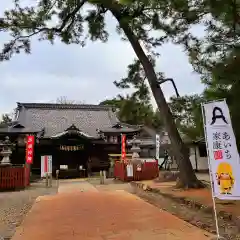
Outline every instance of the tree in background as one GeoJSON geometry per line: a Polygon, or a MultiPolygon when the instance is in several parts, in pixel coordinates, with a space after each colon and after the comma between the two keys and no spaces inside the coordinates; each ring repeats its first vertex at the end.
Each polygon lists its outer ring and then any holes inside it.
{"type": "Polygon", "coordinates": [[[225,98],[229,107],[232,119],[233,126],[238,144],[240,141],[240,127],[238,123],[240,118],[238,103],[240,94],[240,84],[239,80],[240,72],[239,68],[240,60],[240,24],[239,1],[233,1],[221,0],[219,1],[204,1],[204,3],[195,5],[196,12],[201,13],[204,17],[207,13],[211,16],[202,20],[206,27],[207,37],[203,39],[195,39],[190,43],[186,42],[185,47],[189,54],[191,63],[196,71],[201,74],[202,80],[206,87],[203,93],[203,96],[207,102],[209,100],[223,99],[225,98]]]}
{"type": "Polygon", "coordinates": [[[2,121],[1,122],[5,124],[8,124],[12,122],[12,120],[9,114],[2,114],[2,121]]]}
{"type": "Polygon", "coordinates": [[[62,96],[58,98],[57,97],[56,103],[61,104],[74,104],[77,103],[73,100],[69,100],[66,96],[62,96]]]}
{"type": "Polygon", "coordinates": [[[189,38],[189,31],[191,24],[196,22],[195,14],[195,1],[192,5],[185,1],[145,0],[133,1],[126,5],[114,0],[80,0],[76,2],[75,0],[42,0],[38,1],[36,6],[32,7],[21,7],[19,0],[14,0],[15,6],[12,10],[5,11],[4,16],[0,22],[0,27],[1,31],[8,31],[13,38],[9,42],[5,44],[1,55],[0,56],[1,60],[7,60],[11,58],[13,54],[20,53],[23,49],[26,53],[30,53],[30,38],[35,35],[39,35],[39,40],[48,40],[53,43],[55,38],[58,37],[66,44],[79,44],[84,46],[87,39],[94,41],[98,40],[106,42],[109,34],[105,29],[105,19],[106,13],[111,13],[118,23],[117,29],[119,34],[130,43],[143,69],[151,91],[155,99],[160,112],[161,112],[164,125],[171,139],[174,154],[179,162],[180,178],[179,184],[183,187],[201,187],[202,185],[197,179],[193,171],[192,166],[188,157],[188,152],[179,134],[171,112],[161,89],[158,84],[159,74],[155,71],[152,59],[156,55],[153,47],[160,46],[165,42],[172,39],[177,43],[189,38]],[[88,3],[88,11],[82,11],[82,7],[88,3]],[[153,29],[161,34],[154,35],[150,34],[153,29]],[[50,26],[48,22],[54,19],[55,26],[50,26]],[[83,35],[86,31],[85,26],[88,26],[87,35],[83,35]]]}
{"type": "Polygon", "coordinates": [[[239,107],[240,85],[239,77],[240,75],[240,71],[239,67],[240,61],[240,54],[234,51],[227,57],[219,62],[212,71],[210,77],[204,79],[204,81],[206,88],[204,92],[204,96],[206,100],[225,99],[227,101],[229,108],[232,120],[233,127],[235,134],[237,142],[239,147],[240,139],[240,129],[239,122],[240,116],[239,107]],[[235,57],[232,56],[233,53],[235,57]]]}
{"type": "Polygon", "coordinates": [[[135,99],[134,97],[130,96],[125,97],[125,98],[120,96],[119,98],[115,98],[110,100],[106,100],[100,103],[100,105],[108,105],[113,106],[117,109],[117,113],[120,121],[130,124],[135,125],[143,125],[148,126],[157,130],[160,130],[162,126],[162,122],[160,118],[158,113],[154,112],[154,111],[151,105],[145,105],[135,99]]]}
{"type": "Polygon", "coordinates": [[[112,105],[119,109],[118,114],[119,119],[123,122],[131,124],[142,124],[153,128],[159,130],[162,128],[163,124],[162,120],[158,111],[154,111],[151,102],[150,92],[148,87],[144,70],[139,60],[135,59],[133,63],[128,65],[127,76],[119,81],[114,81],[114,85],[118,88],[123,89],[134,89],[134,91],[131,95],[127,95],[126,97],[119,95],[115,98],[111,100],[106,100],[100,104],[105,104],[112,105]]]}
{"type": "Polygon", "coordinates": [[[12,119],[9,114],[2,114],[0,123],[0,127],[7,127],[12,121],[12,119]]]}
{"type": "Polygon", "coordinates": [[[65,96],[60,96],[62,97],[57,98],[56,103],[59,104],[85,104],[84,101],[71,100],[69,99],[65,96]]]}
{"type": "Polygon", "coordinates": [[[179,131],[193,140],[197,140],[203,137],[204,135],[203,123],[202,119],[201,104],[204,100],[205,99],[201,96],[197,95],[185,95],[187,96],[177,97],[171,97],[170,100],[169,104],[179,130],[179,131]]]}
{"type": "MultiPolygon", "coordinates": [[[[194,1],[192,6],[190,1],[185,0],[181,1],[169,0],[166,4],[166,11],[172,10],[173,16],[172,14],[173,21],[178,21],[183,23],[184,18],[188,24],[196,23],[200,23],[205,26],[205,31],[206,37],[194,36],[191,31],[186,34],[182,34],[179,38],[175,38],[175,42],[183,45],[189,56],[190,61],[196,71],[201,74],[202,80],[206,87],[202,96],[206,101],[226,98],[230,111],[237,141],[240,144],[240,127],[238,123],[240,116],[238,109],[238,104],[240,93],[239,71],[240,55],[240,27],[240,2],[237,0],[230,1],[226,0],[212,1],[194,1]]],[[[129,5],[134,4],[135,0],[120,0],[120,2],[128,6],[129,5]]],[[[177,104],[175,98],[173,105],[179,105],[183,106],[187,103],[180,98],[177,104]]],[[[174,110],[178,115],[182,115],[182,109],[174,110]]],[[[194,132],[198,129],[195,127],[194,132]]],[[[181,123],[181,128],[183,127],[181,123]]]]}

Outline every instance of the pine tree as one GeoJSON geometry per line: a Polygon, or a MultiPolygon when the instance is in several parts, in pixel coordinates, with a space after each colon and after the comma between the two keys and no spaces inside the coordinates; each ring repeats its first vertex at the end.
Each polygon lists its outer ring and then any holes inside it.
{"type": "Polygon", "coordinates": [[[138,0],[120,2],[116,0],[39,0],[36,6],[30,7],[20,7],[20,0],[14,0],[15,8],[6,12],[0,22],[0,30],[10,32],[13,39],[5,45],[0,58],[2,60],[8,60],[15,54],[25,50],[26,54],[31,52],[31,37],[35,35],[39,36],[39,40],[48,40],[53,43],[56,37],[60,38],[65,44],[78,44],[84,46],[88,40],[107,42],[109,33],[105,29],[105,17],[107,13],[111,13],[118,23],[117,30],[120,35],[130,43],[141,65],[150,88],[162,116],[164,125],[170,136],[174,154],[179,164],[181,187],[199,187],[203,186],[194,173],[188,156],[188,152],[179,134],[171,112],[161,89],[158,84],[159,74],[155,71],[152,59],[157,56],[153,49],[161,45],[168,40],[172,40],[176,42],[183,42],[189,35],[188,30],[195,21],[195,10],[191,10],[187,0],[170,1],[162,0],[158,1],[148,0],[138,0]],[[156,38],[150,34],[151,30],[159,31],[156,38]],[[88,11],[81,11],[85,5],[88,5],[88,11]],[[85,27],[87,24],[87,35],[83,35],[86,31],[85,27]],[[54,21],[55,25],[51,26],[54,21]]]}

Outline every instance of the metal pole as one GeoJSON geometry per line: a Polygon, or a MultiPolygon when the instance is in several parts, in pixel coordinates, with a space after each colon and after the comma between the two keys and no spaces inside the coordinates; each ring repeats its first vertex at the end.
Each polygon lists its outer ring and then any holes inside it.
{"type": "Polygon", "coordinates": [[[208,162],[210,178],[211,188],[212,197],[213,207],[215,222],[217,237],[217,239],[221,239],[219,228],[217,212],[216,205],[216,203],[214,195],[214,188],[213,175],[210,163],[210,158],[208,144],[206,130],[206,122],[204,108],[203,104],[201,102],[201,106],[203,121],[204,129],[205,141],[206,147],[208,154],[208,162]]]}
{"type": "Polygon", "coordinates": [[[177,88],[175,83],[173,79],[171,78],[165,78],[167,79],[162,79],[158,81],[158,83],[159,85],[165,82],[170,81],[171,82],[173,86],[177,97],[180,97],[180,95],[177,88]]]}

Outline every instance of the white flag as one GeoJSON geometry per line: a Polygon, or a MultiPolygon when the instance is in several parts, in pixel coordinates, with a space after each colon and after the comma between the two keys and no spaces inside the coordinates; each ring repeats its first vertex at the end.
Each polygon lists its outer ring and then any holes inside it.
{"type": "Polygon", "coordinates": [[[214,197],[221,199],[229,200],[233,200],[240,199],[240,161],[239,154],[237,148],[236,141],[231,122],[229,111],[226,101],[217,101],[215,102],[211,102],[203,105],[203,112],[205,116],[203,116],[205,125],[205,134],[206,138],[209,162],[209,167],[211,175],[213,190],[214,197]]]}

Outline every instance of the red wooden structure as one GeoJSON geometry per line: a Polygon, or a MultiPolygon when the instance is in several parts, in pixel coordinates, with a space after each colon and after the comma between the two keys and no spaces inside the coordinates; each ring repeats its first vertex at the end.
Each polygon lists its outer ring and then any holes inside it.
{"type": "Polygon", "coordinates": [[[24,188],[30,185],[30,168],[25,166],[11,166],[7,167],[0,167],[0,191],[7,190],[24,188]]]}
{"type": "Polygon", "coordinates": [[[144,161],[143,163],[139,164],[133,164],[133,177],[128,177],[127,174],[127,164],[122,161],[117,161],[115,162],[114,171],[114,177],[123,181],[132,181],[149,180],[153,179],[157,177],[158,177],[159,172],[158,165],[157,161],[148,162],[144,161]]]}

